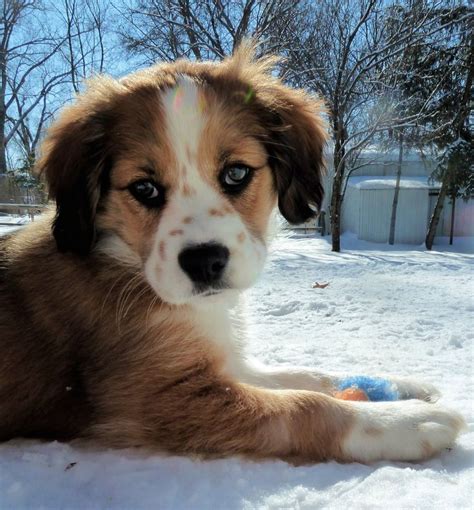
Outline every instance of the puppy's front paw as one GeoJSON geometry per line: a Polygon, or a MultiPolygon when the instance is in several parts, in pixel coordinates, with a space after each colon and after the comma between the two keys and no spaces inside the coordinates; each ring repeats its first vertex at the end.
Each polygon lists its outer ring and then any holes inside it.
{"type": "Polygon", "coordinates": [[[441,392],[432,384],[406,378],[396,378],[391,377],[390,379],[396,386],[399,393],[399,399],[404,400],[417,399],[432,403],[438,401],[441,396],[441,392]]]}
{"type": "Polygon", "coordinates": [[[463,417],[455,411],[436,405],[431,405],[415,400],[401,402],[388,402],[374,403],[356,402],[352,403],[355,414],[355,419],[353,427],[343,442],[343,452],[349,459],[365,462],[380,460],[407,461],[420,461],[428,458],[451,446],[465,425],[463,417]]]}

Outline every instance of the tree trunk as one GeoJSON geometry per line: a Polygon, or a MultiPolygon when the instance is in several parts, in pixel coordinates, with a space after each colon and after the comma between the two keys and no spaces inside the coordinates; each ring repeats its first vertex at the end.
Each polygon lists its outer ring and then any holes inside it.
{"type": "Polygon", "coordinates": [[[1,111],[0,114],[0,175],[6,173],[7,167],[6,160],[6,156],[5,133],[5,117],[1,111]]]}
{"type": "Polygon", "coordinates": [[[0,175],[6,173],[7,168],[6,161],[6,146],[5,141],[6,119],[6,94],[7,72],[7,46],[3,43],[0,47],[0,175]]]}
{"type": "Polygon", "coordinates": [[[394,196],[392,206],[391,220],[390,224],[389,239],[389,244],[393,246],[395,238],[396,219],[398,203],[399,196],[401,175],[402,171],[403,149],[403,133],[400,133],[399,142],[399,152],[397,172],[396,180],[396,184],[394,192],[394,196]]]}
{"type": "Polygon", "coordinates": [[[340,173],[336,173],[334,177],[333,185],[332,189],[331,210],[331,223],[332,245],[332,251],[336,252],[340,252],[340,222],[341,206],[342,202],[341,199],[342,177],[340,173]]]}
{"type": "Polygon", "coordinates": [[[434,239],[446,196],[448,189],[448,173],[447,168],[443,179],[441,187],[435,207],[430,221],[429,227],[425,241],[426,247],[429,250],[431,250],[433,245],[434,239]]]}
{"type": "Polygon", "coordinates": [[[333,162],[334,164],[334,177],[332,189],[331,208],[330,207],[331,220],[332,252],[340,252],[341,219],[342,199],[342,188],[344,176],[345,162],[341,162],[344,155],[344,144],[345,140],[343,123],[336,112],[334,116],[336,120],[334,125],[335,141],[333,162]]]}
{"type": "MultiPolygon", "coordinates": [[[[471,33],[470,42],[469,64],[466,68],[467,70],[467,75],[462,98],[460,98],[458,112],[453,122],[454,127],[458,138],[460,138],[465,121],[471,111],[470,104],[470,100],[472,93],[472,87],[474,76],[474,66],[472,65],[474,58],[474,33],[471,33]]],[[[430,223],[425,243],[428,250],[431,250],[440,216],[443,208],[445,198],[447,194],[450,178],[449,166],[444,171],[442,184],[436,205],[430,223]]],[[[452,210],[450,244],[451,243],[454,221],[454,202],[452,210]]]]}
{"type": "Polygon", "coordinates": [[[453,193],[452,198],[451,218],[450,231],[450,239],[449,244],[452,245],[453,243],[454,226],[455,218],[455,210],[456,198],[456,194],[453,193]]]}

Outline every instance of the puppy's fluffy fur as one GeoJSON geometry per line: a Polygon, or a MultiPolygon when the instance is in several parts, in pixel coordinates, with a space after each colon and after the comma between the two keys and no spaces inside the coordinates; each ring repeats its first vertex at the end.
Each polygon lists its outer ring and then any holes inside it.
{"type": "MultiPolygon", "coordinates": [[[[250,363],[242,353],[242,331],[237,325],[237,293],[253,284],[265,260],[269,217],[276,204],[290,223],[301,222],[313,216],[322,199],[321,170],[326,131],[321,118],[322,103],[303,92],[287,88],[271,74],[272,58],[256,60],[250,47],[244,46],[232,57],[218,64],[183,61],[160,65],[118,81],[103,77],[91,81],[87,91],[63,112],[47,134],[38,166],[57,205],[55,217],[49,216],[0,241],[0,439],[20,436],[58,439],[91,438],[113,446],[143,446],[171,452],[211,455],[245,454],[249,456],[318,461],[328,459],[369,461],[379,459],[420,460],[451,444],[463,423],[456,413],[419,400],[377,404],[340,401],[330,397],[339,378],[296,369],[273,370],[250,363]],[[225,251],[226,259],[211,267],[219,272],[218,285],[198,286],[181,265],[182,250],[209,244],[225,251]],[[154,197],[137,198],[136,183],[145,183],[154,197]],[[235,187],[234,176],[249,171],[244,184],[235,187]]],[[[432,387],[398,379],[399,388],[406,398],[428,399],[436,393],[432,387]]]]}

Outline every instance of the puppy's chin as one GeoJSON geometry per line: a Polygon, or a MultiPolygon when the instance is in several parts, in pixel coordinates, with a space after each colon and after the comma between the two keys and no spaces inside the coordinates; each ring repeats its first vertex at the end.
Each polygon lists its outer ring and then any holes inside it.
{"type": "Polygon", "coordinates": [[[154,285],[150,283],[156,294],[162,302],[172,306],[190,306],[195,308],[204,310],[219,307],[232,308],[237,304],[239,296],[242,291],[237,289],[231,289],[229,288],[217,290],[212,289],[198,293],[192,293],[184,295],[176,295],[160,292],[154,285]]]}
{"type": "Polygon", "coordinates": [[[230,289],[228,288],[217,291],[210,291],[201,293],[193,296],[189,301],[189,305],[199,309],[211,309],[217,307],[233,308],[238,302],[239,295],[242,291],[235,289],[230,289]]]}

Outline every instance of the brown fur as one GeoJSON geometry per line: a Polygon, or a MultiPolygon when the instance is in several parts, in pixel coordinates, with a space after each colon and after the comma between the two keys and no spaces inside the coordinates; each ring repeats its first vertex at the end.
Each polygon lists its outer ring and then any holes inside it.
{"type": "Polygon", "coordinates": [[[162,259],[165,260],[166,258],[166,245],[164,241],[161,241],[159,245],[159,252],[162,259]]]}
{"type": "MultiPolygon", "coordinates": [[[[196,312],[188,306],[172,306],[160,301],[144,278],[139,260],[145,261],[151,251],[151,239],[160,222],[160,211],[145,209],[126,190],[132,181],[152,175],[170,189],[175,185],[177,164],[163,130],[160,91],[175,84],[178,74],[186,74],[207,84],[204,101],[210,120],[197,156],[206,179],[218,189],[216,174],[222,162],[247,162],[258,170],[243,196],[223,198],[222,209],[210,209],[209,215],[239,214],[254,235],[264,238],[269,216],[277,196],[281,211],[291,221],[302,221],[315,214],[308,204],[319,205],[322,197],[320,173],[325,132],[318,113],[322,106],[302,92],[289,90],[269,74],[271,59],[255,61],[246,47],[219,65],[181,61],[138,73],[119,82],[99,77],[75,104],[67,108],[49,131],[39,165],[57,205],[55,220],[51,215],[0,241],[0,440],[21,436],[61,439],[92,438],[113,446],[141,446],[173,452],[215,455],[244,454],[254,457],[275,457],[316,461],[342,457],[341,442],[353,421],[350,405],[318,393],[299,391],[272,391],[244,385],[224,375],[225,353],[196,328],[196,312]],[[115,233],[138,258],[125,265],[93,248],[104,232],[115,233]],[[243,100],[253,90],[252,101],[243,100]]],[[[162,257],[167,256],[164,242],[158,247],[162,257]]],[[[193,217],[184,217],[183,224],[192,223],[193,217]]],[[[170,236],[180,235],[181,229],[170,231],[170,236]]],[[[237,237],[244,242],[244,232],[237,237]]]]}
{"type": "Polygon", "coordinates": [[[246,235],[245,232],[242,232],[238,234],[237,239],[239,243],[241,243],[246,239],[246,235]]]}
{"type": "Polygon", "coordinates": [[[380,428],[374,427],[368,427],[364,429],[365,434],[369,435],[370,436],[376,436],[374,437],[380,436],[382,435],[384,431],[380,428]]]}

